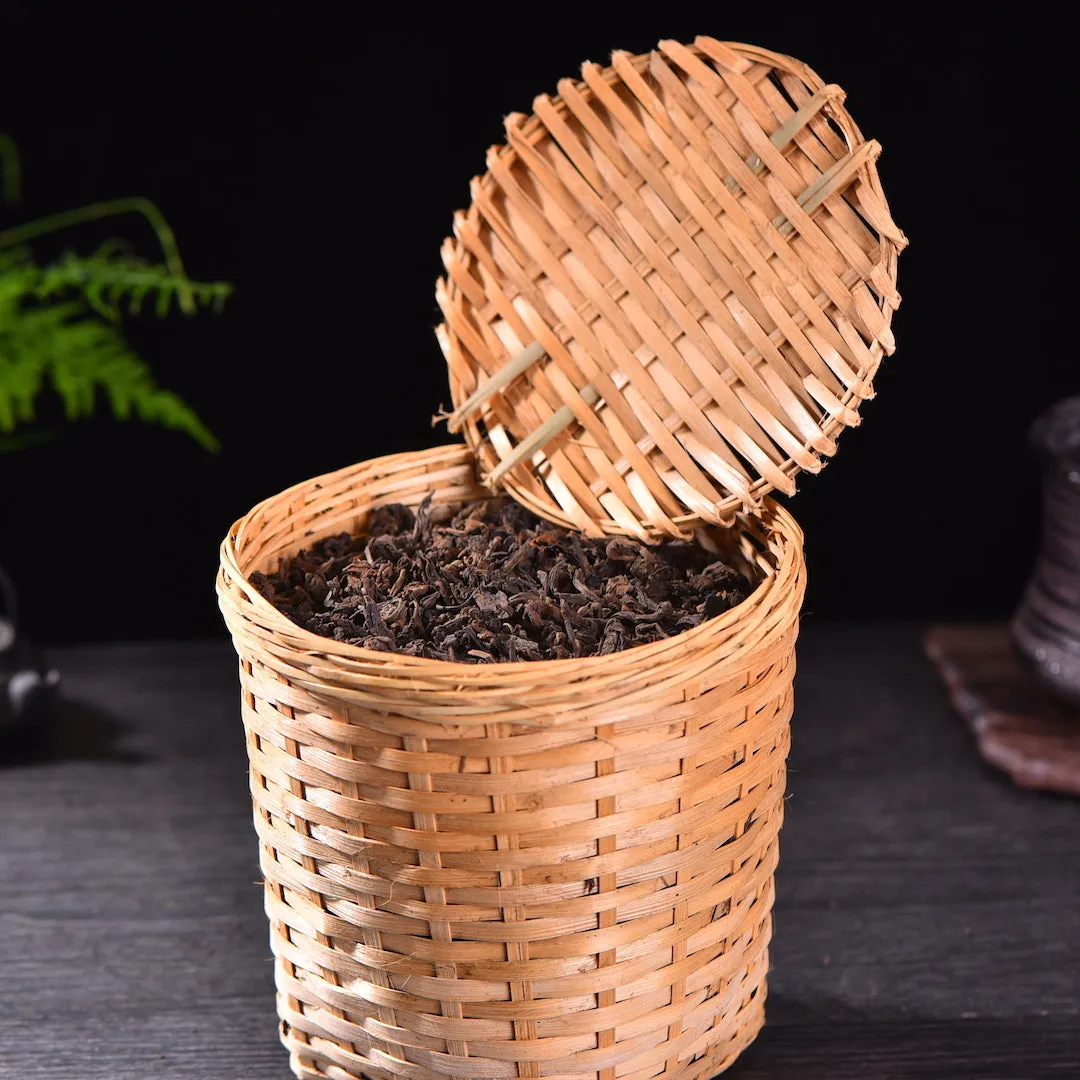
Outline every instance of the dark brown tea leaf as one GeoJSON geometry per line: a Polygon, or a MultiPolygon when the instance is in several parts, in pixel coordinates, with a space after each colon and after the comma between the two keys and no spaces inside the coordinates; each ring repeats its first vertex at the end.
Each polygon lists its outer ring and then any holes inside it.
{"type": "Polygon", "coordinates": [[[444,524],[433,523],[429,498],[415,512],[402,505],[381,506],[371,513],[368,532],[356,538],[344,533],[329,537],[285,563],[277,574],[252,574],[253,583],[285,616],[314,633],[370,649],[469,663],[570,658],[606,654],[675,635],[723,612],[744,600],[752,588],[745,577],[698,544],[674,540],[652,547],[629,538],[592,539],[541,520],[510,499],[492,499],[466,505],[444,524]]]}

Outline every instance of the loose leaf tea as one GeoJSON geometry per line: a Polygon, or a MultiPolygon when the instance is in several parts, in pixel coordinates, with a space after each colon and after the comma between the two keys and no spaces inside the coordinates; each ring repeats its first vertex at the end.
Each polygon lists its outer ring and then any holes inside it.
{"type": "Polygon", "coordinates": [[[276,575],[252,574],[252,581],[264,596],[295,623],[317,634],[370,649],[445,660],[477,662],[555,659],[607,654],[677,634],[740,603],[751,591],[747,579],[697,543],[675,541],[649,546],[628,538],[592,539],[541,520],[508,498],[485,500],[465,506],[443,525],[433,522],[429,498],[416,511],[399,504],[378,507],[370,516],[368,533],[355,537],[342,533],[323,540],[289,560],[276,575]]]}

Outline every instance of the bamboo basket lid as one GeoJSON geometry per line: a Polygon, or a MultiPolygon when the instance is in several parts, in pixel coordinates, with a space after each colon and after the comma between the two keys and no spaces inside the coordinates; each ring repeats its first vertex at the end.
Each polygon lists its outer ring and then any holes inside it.
{"type": "Polygon", "coordinates": [[[772,489],[792,495],[797,473],[819,471],[843,429],[856,424],[883,354],[892,353],[897,257],[908,241],[892,220],[876,169],[881,144],[865,139],[844,106],[844,93],[797,60],[748,45],[698,37],[692,46],[664,40],[648,54],[614,53],[609,68],[585,62],[581,80],[563,79],[555,96],[537,96],[531,114],[506,117],[507,144],[489,149],[485,176],[472,180],[470,209],[455,215],[453,236],[442,247],[445,275],[436,286],[444,321],[437,331],[449,370],[454,410],[446,416],[450,429],[462,431],[489,489],[505,491],[545,519],[592,534],[685,535],[704,524],[729,526],[738,511],[754,512],[772,489]]]}

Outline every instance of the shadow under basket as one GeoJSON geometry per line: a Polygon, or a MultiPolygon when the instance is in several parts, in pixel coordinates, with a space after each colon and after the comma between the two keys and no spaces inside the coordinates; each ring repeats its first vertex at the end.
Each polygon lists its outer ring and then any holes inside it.
{"type": "Polygon", "coordinates": [[[758,583],[750,598],[731,610],[675,637],[605,656],[566,660],[467,665],[365,650],[305,632],[272,607],[248,580],[326,535],[363,529],[370,508],[389,501],[416,505],[431,491],[437,508],[486,497],[464,445],[380,458],[308,481],[260,504],[233,527],[223,545],[218,597],[240,658],[243,716],[276,970],[281,1031],[296,1076],[310,1080],[481,1080],[524,1077],[584,1080],[705,1080],[723,1069],[753,1040],[763,1022],[778,832],[782,818],[798,616],[805,581],[800,531],[787,512],[771,502],[727,533],[713,534],[725,556],[758,583]]]}

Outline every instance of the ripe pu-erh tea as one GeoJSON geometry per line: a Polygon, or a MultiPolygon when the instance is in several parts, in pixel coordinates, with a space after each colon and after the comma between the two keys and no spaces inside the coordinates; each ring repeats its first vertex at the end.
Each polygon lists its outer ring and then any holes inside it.
{"type": "Polygon", "coordinates": [[[357,536],[344,533],[329,537],[288,560],[277,574],[253,574],[253,583],[284,614],[309,631],[366,648],[434,659],[473,662],[559,659],[609,654],[636,644],[653,642],[691,628],[741,602],[751,592],[748,580],[714,554],[695,542],[669,541],[653,547],[625,537],[594,539],[547,523],[508,498],[470,502],[444,524],[434,523],[429,498],[415,511],[398,503],[374,509],[366,532],[357,536]]]}

